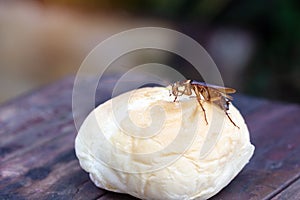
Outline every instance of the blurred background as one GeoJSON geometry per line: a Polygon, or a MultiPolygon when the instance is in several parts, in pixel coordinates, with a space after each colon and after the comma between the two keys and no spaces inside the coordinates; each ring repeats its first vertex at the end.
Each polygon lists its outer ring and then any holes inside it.
{"type": "MultiPolygon", "coordinates": [[[[125,0],[30,0],[13,0],[7,1],[1,0],[0,5],[0,104],[21,94],[55,81],[65,76],[75,74],[86,55],[100,42],[112,35],[131,28],[147,26],[156,26],[174,29],[190,36],[199,42],[209,53],[216,63],[223,77],[225,85],[238,89],[240,93],[269,99],[300,103],[300,1],[292,0],[225,0],[221,1],[211,0],[125,0]]],[[[154,52],[130,54],[114,63],[116,71],[126,69],[139,64],[150,62],[160,62],[168,64],[182,71],[190,78],[197,79],[186,62],[175,56],[167,53],[154,52]]]]}

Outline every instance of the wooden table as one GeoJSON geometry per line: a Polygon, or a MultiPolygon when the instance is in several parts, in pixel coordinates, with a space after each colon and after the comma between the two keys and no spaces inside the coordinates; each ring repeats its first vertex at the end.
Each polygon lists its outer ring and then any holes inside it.
{"type": "MultiPolygon", "coordinates": [[[[73,82],[73,78],[67,78],[54,84],[20,97],[5,104],[0,107],[0,199],[11,199],[15,200],[30,199],[97,199],[105,200],[112,199],[136,199],[128,195],[118,194],[96,188],[89,179],[87,174],[80,167],[74,153],[74,139],[76,135],[76,131],[73,120],[71,106],[71,99],[73,82]]],[[[244,116],[251,134],[251,140],[257,148],[251,161],[231,183],[212,199],[232,200],[237,199],[300,199],[300,105],[287,104],[252,98],[236,94],[234,103],[244,116]]]]}

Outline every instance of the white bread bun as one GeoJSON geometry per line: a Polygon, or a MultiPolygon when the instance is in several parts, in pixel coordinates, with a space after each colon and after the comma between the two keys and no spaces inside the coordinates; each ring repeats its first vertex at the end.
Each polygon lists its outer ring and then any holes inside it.
{"type": "Polygon", "coordinates": [[[180,97],[177,102],[173,102],[174,97],[169,95],[169,89],[162,87],[143,88],[128,92],[107,101],[99,106],[91,112],[82,125],[76,138],[75,145],[76,154],[80,162],[81,167],[90,174],[90,178],[98,187],[108,190],[132,195],[141,199],[208,199],[217,193],[233,179],[249,161],[254,151],[254,146],[250,143],[248,130],[243,118],[237,109],[231,104],[228,112],[233,120],[240,128],[233,125],[222,110],[210,102],[203,102],[208,122],[207,126],[204,117],[204,113],[195,98],[184,96],[180,97]]]}

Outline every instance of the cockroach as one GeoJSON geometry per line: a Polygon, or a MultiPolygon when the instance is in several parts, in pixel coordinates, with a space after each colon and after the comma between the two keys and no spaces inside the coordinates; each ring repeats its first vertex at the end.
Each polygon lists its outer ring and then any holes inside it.
{"type": "Polygon", "coordinates": [[[178,81],[172,84],[171,83],[172,89],[172,93],[175,97],[174,102],[176,102],[178,96],[186,95],[190,96],[191,95],[193,90],[195,94],[198,102],[201,108],[204,113],[204,117],[207,125],[208,123],[206,115],[205,110],[201,102],[201,95],[205,101],[214,103],[216,105],[224,111],[228,118],[235,127],[239,128],[231,118],[228,113],[229,107],[230,102],[234,99],[228,94],[236,93],[236,89],[225,87],[219,86],[193,80],[186,80],[184,81],[178,81]]]}

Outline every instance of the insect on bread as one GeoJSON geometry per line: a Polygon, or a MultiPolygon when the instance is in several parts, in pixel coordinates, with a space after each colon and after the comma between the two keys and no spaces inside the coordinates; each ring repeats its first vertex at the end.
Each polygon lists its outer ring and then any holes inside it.
{"type": "Polygon", "coordinates": [[[178,96],[186,95],[190,96],[191,95],[193,90],[195,94],[198,102],[201,108],[204,113],[204,117],[207,125],[208,123],[206,115],[205,110],[201,102],[201,95],[205,101],[214,103],[216,105],[224,111],[228,118],[235,127],[239,128],[234,122],[229,115],[227,111],[229,110],[229,105],[230,103],[233,99],[229,94],[235,93],[236,90],[232,88],[225,87],[204,83],[206,82],[201,82],[193,80],[187,80],[183,81],[178,81],[172,84],[172,93],[175,97],[174,102],[176,101],[178,96]]]}

